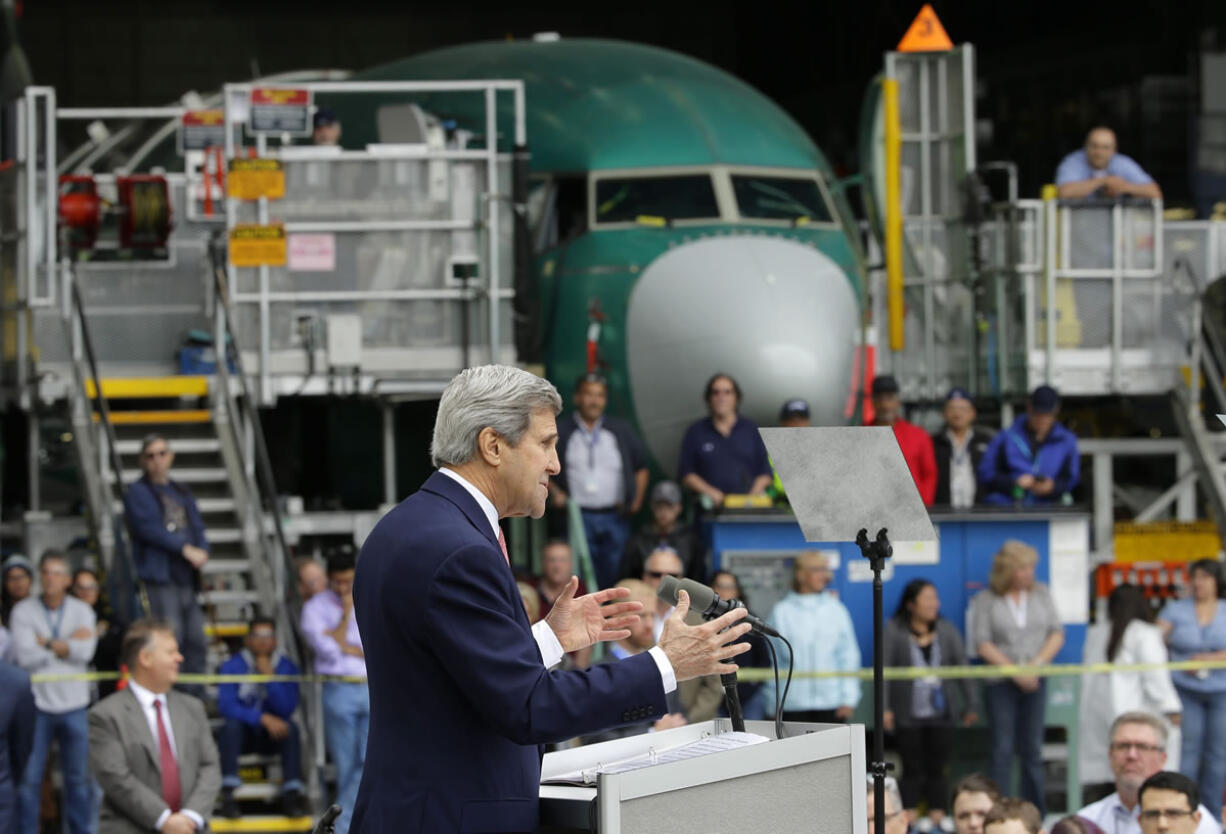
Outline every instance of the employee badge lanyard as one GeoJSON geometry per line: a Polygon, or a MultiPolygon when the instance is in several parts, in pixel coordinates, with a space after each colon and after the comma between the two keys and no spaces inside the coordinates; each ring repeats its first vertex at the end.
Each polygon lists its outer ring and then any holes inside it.
{"type": "Polygon", "coordinates": [[[42,603],[46,620],[51,631],[51,640],[60,640],[60,631],[66,607],[66,600],[62,600],[53,621],[51,610],[46,605],[44,601],[42,603]]]}
{"type": "MultiPolygon", "coordinates": [[[[584,485],[585,492],[589,493],[596,493],[598,486],[595,474],[595,451],[599,438],[599,434],[602,428],[603,419],[598,419],[595,425],[590,433],[590,437],[585,438],[588,449],[588,462],[589,466],[584,485]]],[[[580,429],[586,433],[586,427],[581,426],[580,429]]]]}

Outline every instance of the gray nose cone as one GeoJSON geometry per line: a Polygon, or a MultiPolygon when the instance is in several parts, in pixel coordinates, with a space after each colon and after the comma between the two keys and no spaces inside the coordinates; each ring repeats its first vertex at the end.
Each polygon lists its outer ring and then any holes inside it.
{"type": "Polygon", "coordinates": [[[813,425],[843,425],[843,411],[848,399],[855,337],[860,321],[859,303],[847,275],[828,257],[810,246],[780,238],[734,236],[699,240],[676,247],[652,262],[642,273],[630,297],[627,315],[628,368],[636,415],[650,452],[666,471],[675,473],[681,440],[689,424],[707,414],[702,397],[706,380],[716,372],[727,372],[737,380],[744,394],[740,412],[763,426],[777,425],[780,407],[789,399],[804,398],[810,403],[813,425]]]}

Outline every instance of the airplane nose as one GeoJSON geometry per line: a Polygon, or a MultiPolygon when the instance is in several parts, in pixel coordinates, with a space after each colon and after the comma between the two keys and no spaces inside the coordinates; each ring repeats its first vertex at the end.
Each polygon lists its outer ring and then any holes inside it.
{"type": "Polygon", "coordinates": [[[861,317],[857,295],[847,274],[828,256],[805,244],[781,238],[731,236],[705,239],[680,245],[654,260],[641,274],[629,298],[626,335],[629,377],[636,416],[652,455],[664,469],[674,473],[682,437],[689,424],[706,413],[702,386],[713,373],[724,372],[736,378],[744,394],[740,412],[763,426],[777,425],[781,405],[791,398],[807,399],[814,425],[842,425],[850,384],[855,337],[861,317]]]}

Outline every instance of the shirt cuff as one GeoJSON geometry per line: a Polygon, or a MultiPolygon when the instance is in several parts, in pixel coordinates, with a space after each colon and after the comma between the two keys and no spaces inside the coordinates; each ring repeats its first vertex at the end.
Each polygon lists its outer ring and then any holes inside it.
{"type": "Polygon", "coordinates": [[[648,652],[655,662],[659,670],[661,677],[665,695],[669,694],[677,689],[677,683],[674,671],[672,666],[664,651],[658,645],[652,647],[648,652]]]}
{"type": "Polygon", "coordinates": [[[545,620],[541,620],[531,627],[533,636],[538,646],[544,667],[548,669],[553,667],[560,663],[565,653],[563,648],[549,624],[545,620]]]}
{"type": "Polygon", "coordinates": [[[157,819],[154,826],[155,830],[161,831],[162,827],[170,816],[171,812],[169,808],[166,808],[157,819]]]}
{"type": "Polygon", "coordinates": [[[203,817],[195,811],[188,809],[182,809],[180,813],[192,820],[196,825],[197,831],[202,831],[205,827],[205,823],[203,817]]]}

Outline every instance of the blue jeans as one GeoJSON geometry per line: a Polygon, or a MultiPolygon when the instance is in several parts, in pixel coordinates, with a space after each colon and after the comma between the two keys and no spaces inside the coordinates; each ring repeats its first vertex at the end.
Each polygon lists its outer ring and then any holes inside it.
{"type": "Polygon", "coordinates": [[[58,742],[63,780],[63,798],[62,805],[66,831],[70,834],[87,834],[91,828],[92,788],[90,784],[87,711],[83,708],[57,714],[38,710],[35,721],[33,743],[20,788],[20,833],[37,832],[39,828],[40,794],[47,759],[53,737],[58,742]]]}
{"type": "Polygon", "coordinates": [[[250,752],[268,755],[279,752],[282,764],[282,792],[302,791],[300,741],[298,727],[292,720],[288,722],[290,732],[282,741],[274,740],[262,726],[253,726],[232,718],[227,718],[218,738],[218,744],[223,788],[236,788],[242,784],[238,774],[238,761],[240,754],[250,752]]]}
{"type": "MultiPolygon", "coordinates": [[[[202,609],[196,598],[195,590],[191,587],[169,583],[151,583],[145,583],[152,616],[169,622],[173,627],[184,659],[180,670],[185,673],[199,674],[204,672],[207,648],[204,632],[204,622],[202,609]]],[[[175,687],[205,701],[205,690],[202,684],[180,684],[175,687]]]]}
{"type": "Polygon", "coordinates": [[[582,511],[583,526],[597,582],[601,589],[613,587],[619,579],[621,562],[630,531],[629,520],[616,511],[602,512],[594,512],[582,511]]]}
{"type": "Polygon", "coordinates": [[[1015,754],[1021,761],[1021,785],[1020,796],[1036,805],[1041,815],[1045,814],[1045,781],[1041,750],[1044,728],[1045,700],[1045,682],[1041,681],[1038,690],[1030,693],[1024,692],[1011,682],[993,683],[984,687],[988,719],[992,730],[989,775],[1000,787],[1003,795],[1010,795],[1012,765],[1015,754]]]}
{"type": "Polygon", "coordinates": [[[332,682],[324,683],[322,689],[325,741],[336,768],[337,778],[337,802],[343,810],[335,825],[335,834],[347,834],[360,784],[366,751],[370,712],[368,685],[332,682]]]}
{"type": "Polygon", "coordinates": [[[1201,802],[1217,820],[1221,812],[1223,792],[1226,788],[1226,693],[1200,693],[1176,687],[1182,703],[1181,750],[1180,772],[1198,784],[1201,802]]]}

